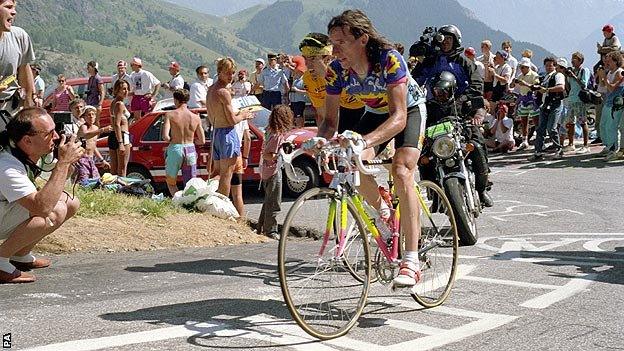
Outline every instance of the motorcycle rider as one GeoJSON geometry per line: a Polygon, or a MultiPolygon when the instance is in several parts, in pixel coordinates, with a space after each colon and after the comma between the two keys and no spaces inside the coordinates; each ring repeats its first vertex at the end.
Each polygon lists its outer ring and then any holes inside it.
{"type": "MultiPolygon", "coordinates": [[[[433,57],[426,58],[423,62],[417,65],[412,72],[412,76],[421,86],[426,84],[428,91],[427,101],[432,101],[432,83],[444,70],[453,74],[456,81],[455,95],[455,103],[461,103],[461,114],[467,117],[471,117],[473,121],[473,127],[469,129],[470,133],[470,138],[476,149],[467,156],[472,162],[475,179],[475,187],[478,193],[482,204],[487,207],[491,207],[493,203],[488,191],[491,185],[488,179],[489,168],[485,141],[479,127],[485,115],[485,111],[482,107],[483,99],[483,82],[475,64],[462,55],[463,51],[461,44],[461,32],[455,25],[446,25],[439,28],[436,36],[443,41],[432,43],[439,47],[433,57]]],[[[435,124],[441,118],[448,116],[446,108],[440,108],[434,104],[427,103],[428,113],[427,126],[435,124]]]]}

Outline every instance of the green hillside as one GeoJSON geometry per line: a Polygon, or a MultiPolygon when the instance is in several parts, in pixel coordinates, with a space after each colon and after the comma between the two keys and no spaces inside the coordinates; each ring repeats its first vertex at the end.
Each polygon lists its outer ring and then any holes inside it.
{"type": "Polygon", "coordinates": [[[134,55],[143,58],[145,68],[152,71],[161,79],[168,79],[167,64],[173,60],[180,62],[183,68],[182,73],[188,79],[194,79],[194,68],[201,64],[207,64],[214,70],[213,62],[216,58],[228,55],[234,58],[241,66],[251,67],[254,58],[265,53],[267,49],[239,38],[228,29],[223,18],[204,14],[156,0],[146,0],[139,2],[124,0],[97,1],[93,0],[68,0],[58,1],[31,0],[18,3],[18,14],[16,24],[26,29],[33,39],[38,60],[44,68],[44,77],[49,82],[52,75],[63,73],[69,77],[86,75],[86,62],[93,59],[99,61],[103,74],[111,74],[115,69],[115,62],[120,59],[130,60],[134,55]]]}

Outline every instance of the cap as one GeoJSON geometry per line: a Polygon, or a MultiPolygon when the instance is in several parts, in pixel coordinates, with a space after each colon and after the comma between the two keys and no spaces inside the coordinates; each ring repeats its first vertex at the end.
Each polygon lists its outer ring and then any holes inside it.
{"type": "Polygon", "coordinates": [[[265,60],[261,58],[257,58],[255,61],[255,62],[259,62],[263,64],[263,65],[265,64],[265,60]]]}
{"type": "Polygon", "coordinates": [[[303,56],[297,55],[299,56],[294,56],[292,57],[292,61],[295,67],[294,68],[299,71],[301,72],[305,72],[307,69],[303,56]]]}
{"type": "Polygon", "coordinates": [[[132,62],[131,60],[131,65],[136,65],[142,67],[142,61],[141,59],[137,57],[133,57],[132,62]]]}
{"type": "Polygon", "coordinates": [[[123,68],[127,67],[127,65],[126,61],[122,60],[118,60],[116,66],[119,67],[125,67],[123,68]]]}
{"type": "Polygon", "coordinates": [[[85,115],[87,112],[91,110],[97,113],[97,108],[91,105],[87,105],[87,107],[86,105],[82,111],[81,116],[85,115]]]}
{"type": "Polygon", "coordinates": [[[277,59],[277,55],[274,53],[269,53],[268,52],[267,57],[269,60],[273,59],[277,59]]]}
{"type": "Polygon", "coordinates": [[[507,60],[508,58],[508,53],[505,51],[498,51],[497,50],[496,55],[500,55],[504,60],[507,60]]]}
{"type": "Polygon", "coordinates": [[[174,61],[170,62],[170,63],[168,67],[170,69],[174,69],[179,70],[180,68],[180,67],[179,63],[178,63],[174,61]]]}
{"type": "Polygon", "coordinates": [[[557,66],[561,66],[565,68],[568,68],[569,66],[568,62],[566,58],[561,57],[556,60],[556,62],[557,66]]]}
{"type": "Polygon", "coordinates": [[[602,29],[602,31],[605,31],[611,33],[614,31],[614,26],[610,24],[606,24],[602,29]]]}
{"type": "Polygon", "coordinates": [[[532,63],[530,59],[526,57],[522,57],[518,62],[519,67],[520,66],[531,67],[532,65],[532,63]]]}
{"type": "Polygon", "coordinates": [[[98,62],[94,61],[89,61],[87,64],[87,66],[90,66],[94,68],[96,72],[99,71],[99,66],[98,62]]]}
{"type": "Polygon", "coordinates": [[[464,54],[467,56],[475,56],[476,54],[476,52],[474,48],[473,47],[469,47],[465,49],[464,54]]]}

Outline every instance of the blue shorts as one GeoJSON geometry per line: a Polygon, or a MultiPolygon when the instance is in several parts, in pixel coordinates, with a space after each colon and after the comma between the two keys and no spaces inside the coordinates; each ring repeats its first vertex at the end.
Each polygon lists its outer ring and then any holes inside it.
{"type": "Polygon", "coordinates": [[[213,160],[217,161],[225,159],[235,158],[241,155],[241,143],[234,127],[226,127],[224,128],[215,128],[212,146],[213,150],[213,160]]]}
{"type": "Polygon", "coordinates": [[[182,169],[182,173],[184,184],[185,184],[192,178],[197,177],[197,154],[194,144],[171,144],[167,147],[166,154],[166,166],[165,170],[166,174],[166,182],[170,185],[177,185],[177,175],[180,169],[182,169]]]}

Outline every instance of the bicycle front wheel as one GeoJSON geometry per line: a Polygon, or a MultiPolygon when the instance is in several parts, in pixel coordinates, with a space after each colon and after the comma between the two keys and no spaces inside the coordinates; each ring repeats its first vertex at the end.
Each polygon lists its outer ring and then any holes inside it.
{"type": "Polygon", "coordinates": [[[430,308],[442,304],[449,295],[454,283],[457,268],[458,254],[458,234],[455,219],[449,201],[444,192],[437,184],[425,180],[418,183],[417,189],[422,200],[420,213],[421,235],[419,243],[419,255],[421,271],[421,279],[412,289],[412,297],[424,307],[430,308]]]}
{"type": "Polygon", "coordinates": [[[352,202],[345,198],[345,204],[335,190],[326,188],[312,188],[301,195],[294,203],[288,213],[284,223],[279,244],[278,265],[280,284],[284,299],[293,318],[300,327],[309,334],[322,340],[334,338],[344,335],[355,325],[365,306],[368,293],[371,272],[369,247],[364,224],[352,202]],[[298,233],[313,233],[320,234],[320,240],[299,237],[298,233]],[[358,235],[347,235],[346,230],[354,224],[358,229],[358,235]],[[341,226],[344,230],[344,240],[340,240],[341,236],[341,226]]]}

